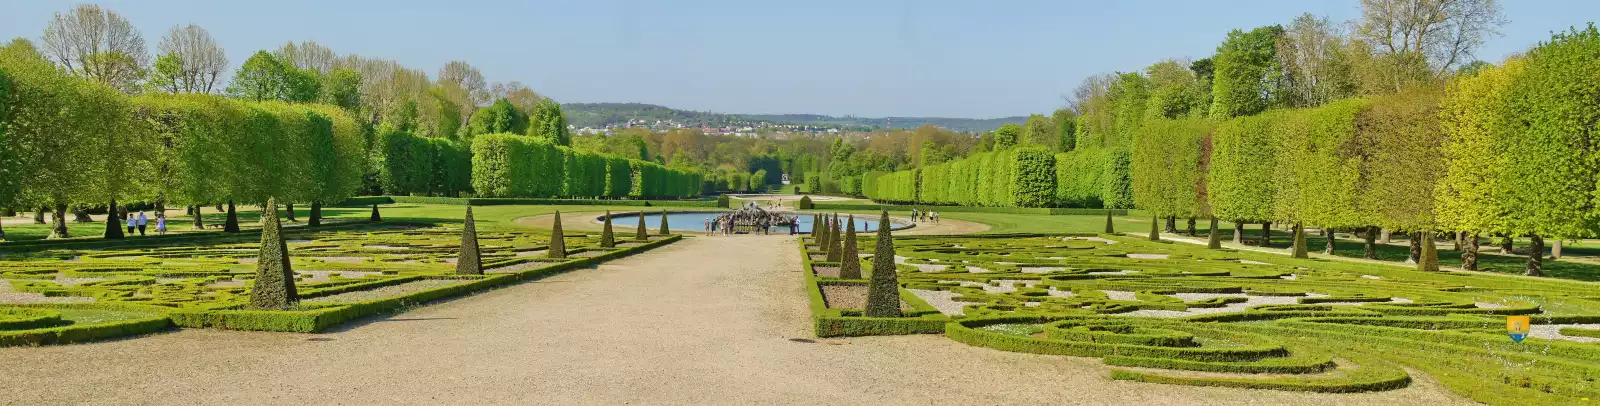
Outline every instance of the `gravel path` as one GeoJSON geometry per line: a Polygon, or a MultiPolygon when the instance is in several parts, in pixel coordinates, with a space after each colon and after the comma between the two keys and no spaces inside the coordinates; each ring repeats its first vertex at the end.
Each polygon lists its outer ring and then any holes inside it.
{"type": "Polygon", "coordinates": [[[1432,405],[1465,403],[1423,375],[1409,389],[1367,394],[1318,394],[1177,386],[1111,381],[1099,359],[1035,355],[971,347],[938,335],[814,340],[795,242],[788,236],[692,239],[599,266],[425,307],[325,334],[260,333],[211,330],[192,330],[93,344],[36,348],[0,348],[0,387],[8,388],[3,403],[24,404],[936,404],[1127,404],[1150,405],[1235,404],[1309,404],[1432,405]]]}

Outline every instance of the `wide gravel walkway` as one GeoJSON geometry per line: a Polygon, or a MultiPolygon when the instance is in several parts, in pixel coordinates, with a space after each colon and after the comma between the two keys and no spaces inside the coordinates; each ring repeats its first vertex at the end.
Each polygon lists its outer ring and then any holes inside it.
{"type": "Polygon", "coordinates": [[[793,240],[787,236],[718,237],[697,237],[602,266],[434,305],[326,334],[255,333],[212,330],[187,330],[133,339],[84,345],[0,349],[0,404],[746,404],[1313,404],[1432,405],[1464,403],[1425,378],[1408,389],[1370,394],[1323,395],[1114,382],[1097,359],[1030,355],[965,346],[940,336],[873,337],[811,342],[809,316],[793,240]]]}

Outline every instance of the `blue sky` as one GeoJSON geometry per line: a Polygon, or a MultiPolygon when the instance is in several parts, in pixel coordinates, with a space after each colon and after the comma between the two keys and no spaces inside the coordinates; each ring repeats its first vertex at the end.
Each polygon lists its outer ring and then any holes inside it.
{"type": "MultiPolygon", "coordinates": [[[[1208,57],[1230,29],[1285,23],[1305,11],[1343,21],[1359,15],[1358,0],[1268,1],[931,1],[755,1],[690,0],[678,1],[604,0],[572,1],[240,1],[124,0],[98,2],[125,15],[140,29],[151,49],[171,25],[195,23],[209,30],[225,48],[235,67],[255,50],[275,48],[286,41],[315,40],[339,52],[392,59],[432,73],[449,60],[465,60],[480,68],[490,82],[518,80],[563,102],[642,102],[689,109],[736,113],[808,113],[867,116],[939,116],[983,118],[1052,111],[1084,77],[1100,72],[1138,69],[1166,57],[1208,57]]],[[[1510,23],[1477,54],[1492,62],[1549,38],[1550,32],[1586,24],[1600,14],[1600,1],[1502,1],[1510,23]]],[[[72,1],[0,0],[0,38],[23,37],[37,40],[52,13],[72,8],[72,1]]]]}

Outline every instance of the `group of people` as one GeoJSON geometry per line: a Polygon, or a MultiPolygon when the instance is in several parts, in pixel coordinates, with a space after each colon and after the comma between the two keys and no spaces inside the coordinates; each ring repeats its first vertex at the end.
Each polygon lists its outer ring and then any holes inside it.
{"type": "Polygon", "coordinates": [[[913,208],[911,211],[911,216],[914,222],[924,222],[939,223],[939,213],[931,211],[924,211],[913,208]]]}
{"type": "Polygon", "coordinates": [[[782,214],[764,211],[756,202],[748,202],[738,210],[705,219],[704,223],[705,231],[709,234],[718,233],[730,235],[737,232],[736,227],[744,227],[753,232],[759,232],[770,235],[773,226],[789,226],[791,234],[795,233],[794,229],[799,217],[787,216],[782,214]]]}
{"type": "MultiPolygon", "coordinates": [[[[136,230],[140,236],[146,235],[146,231],[149,221],[149,219],[143,211],[139,212],[136,216],[131,216],[128,212],[124,210],[121,215],[126,219],[127,234],[132,235],[136,230]]],[[[167,232],[165,216],[156,216],[156,231],[159,235],[163,235],[167,232]]],[[[117,213],[113,210],[112,215],[117,213]]]]}

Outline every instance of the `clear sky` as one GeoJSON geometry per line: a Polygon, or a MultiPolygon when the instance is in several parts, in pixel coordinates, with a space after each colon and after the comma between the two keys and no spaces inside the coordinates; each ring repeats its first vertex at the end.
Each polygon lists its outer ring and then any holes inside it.
{"type": "MultiPolygon", "coordinates": [[[[564,102],[644,102],[679,108],[733,113],[808,113],[867,116],[939,116],[985,118],[1044,112],[1063,106],[1062,97],[1087,76],[1100,72],[1136,70],[1166,57],[1208,57],[1230,29],[1285,23],[1305,11],[1344,21],[1359,15],[1359,0],[1093,1],[853,0],[762,1],[758,0],[415,1],[273,0],[267,1],[121,0],[98,2],[127,16],[142,32],[151,50],[172,25],[194,23],[208,29],[224,47],[234,68],[256,50],[275,48],[287,41],[315,40],[339,52],[391,59],[432,73],[449,60],[465,60],[480,68],[490,82],[520,80],[536,90],[564,102]]],[[[1551,32],[1584,25],[1600,16],[1600,1],[1502,1],[1510,23],[1478,53],[1480,59],[1495,61],[1549,38],[1551,32]]],[[[0,36],[38,39],[53,13],[70,9],[76,1],[0,0],[0,36]]]]}

